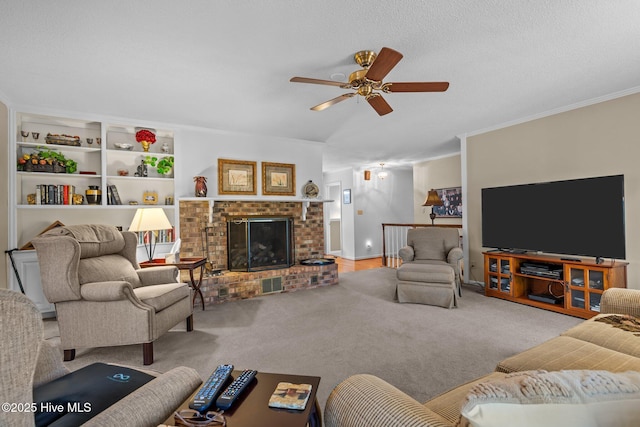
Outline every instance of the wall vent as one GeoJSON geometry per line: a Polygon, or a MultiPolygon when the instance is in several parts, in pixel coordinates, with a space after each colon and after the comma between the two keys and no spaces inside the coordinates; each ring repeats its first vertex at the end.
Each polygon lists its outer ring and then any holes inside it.
{"type": "Polygon", "coordinates": [[[264,294],[282,292],[282,276],[276,276],[278,277],[265,278],[261,280],[262,292],[264,294]]]}

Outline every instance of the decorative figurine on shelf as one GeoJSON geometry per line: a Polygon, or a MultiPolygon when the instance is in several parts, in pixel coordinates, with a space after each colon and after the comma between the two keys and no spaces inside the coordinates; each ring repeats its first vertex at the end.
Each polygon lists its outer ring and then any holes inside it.
{"type": "Polygon", "coordinates": [[[148,176],[147,165],[147,163],[146,165],[143,159],[140,164],[137,168],[137,170],[135,174],[136,177],[146,177],[148,176]]]}
{"type": "Polygon", "coordinates": [[[206,197],[207,195],[207,188],[206,184],[207,178],[203,176],[196,176],[195,178],[194,176],[195,188],[195,196],[198,197],[206,197]]]}
{"type": "Polygon", "coordinates": [[[146,128],[136,128],[136,141],[141,144],[144,152],[148,152],[150,145],[156,142],[155,130],[146,128]]]}

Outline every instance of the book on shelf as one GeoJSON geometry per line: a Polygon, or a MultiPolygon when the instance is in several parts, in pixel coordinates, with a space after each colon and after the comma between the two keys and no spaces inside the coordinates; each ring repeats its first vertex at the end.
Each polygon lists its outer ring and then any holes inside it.
{"type": "Polygon", "coordinates": [[[170,229],[162,230],[146,232],[138,232],[138,244],[150,244],[150,237],[151,233],[155,233],[155,243],[170,243],[175,241],[175,226],[170,229]]]}
{"type": "Polygon", "coordinates": [[[60,205],[73,205],[73,196],[75,193],[75,186],[71,185],[66,185],[40,184],[36,185],[35,194],[35,204],[60,205]]]}
{"type": "Polygon", "coordinates": [[[122,202],[120,197],[116,186],[112,184],[107,186],[108,192],[109,196],[110,194],[109,204],[116,205],[122,205],[122,202]]]}
{"type": "Polygon", "coordinates": [[[311,394],[312,385],[308,384],[297,384],[286,382],[279,382],[269,400],[269,407],[302,410],[304,410],[311,394]]]}
{"type": "Polygon", "coordinates": [[[112,205],[114,204],[113,200],[113,196],[111,186],[107,186],[107,203],[108,205],[112,205]]]}

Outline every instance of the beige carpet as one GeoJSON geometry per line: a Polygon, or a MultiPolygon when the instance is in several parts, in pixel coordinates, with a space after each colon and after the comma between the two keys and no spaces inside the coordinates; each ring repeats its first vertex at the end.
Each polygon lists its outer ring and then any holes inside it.
{"type": "MultiPolygon", "coordinates": [[[[358,373],[371,373],[381,377],[422,402],[457,385],[492,371],[498,361],[553,337],[582,321],[572,317],[484,296],[477,287],[465,286],[458,308],[450,310],[432,306],[394,303],[395,270],[386,268],[340,274],[340,284],[331,287],[272,295],[209,307],[204,312],[195,306],[195,331],[186,334],[183,323],[154,343],[155,361],[151,368],[162,372],[179,365],[194,367],[204,379],[220,364],[231,363],[240,369],[250,368],[265,372],[278,372],[320,376],[319,402],[323,406],[333,386],[350,375],[358,373]]],[[[96,361],[142,366],[142,348],[138,345],[108,348],[78,349],[76,359],[66,364],[72,370],[96,361]]],[[[56,321],[47,321],[46,334],[58,343],[56,321]]]]}

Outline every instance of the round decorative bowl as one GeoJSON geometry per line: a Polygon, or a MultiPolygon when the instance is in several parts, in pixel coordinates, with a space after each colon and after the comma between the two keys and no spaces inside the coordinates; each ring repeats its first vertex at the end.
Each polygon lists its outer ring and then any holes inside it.
{"type": "Polygon", "coordinates": [[[131,151],[133,147],[133,145],[132,144],[122,143],[118,143],[114,144],[117,149],[131,151]]]}

